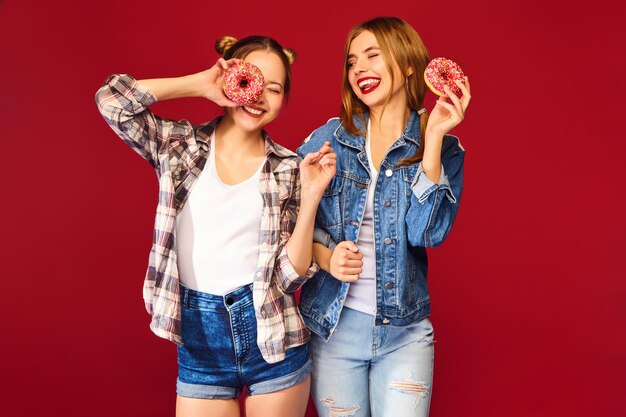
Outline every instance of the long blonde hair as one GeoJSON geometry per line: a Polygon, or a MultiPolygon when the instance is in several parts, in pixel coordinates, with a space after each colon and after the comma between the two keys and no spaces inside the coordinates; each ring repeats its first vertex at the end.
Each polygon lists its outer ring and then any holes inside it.
{"type": "MultiPolygon", "coordinates": [[[[343,106],[341,116],[344,127],[349,134],[364,136],[364,133],[357,128],[354,122],[355,117],[359,118],[365,125],[365,115],[370,109],[356,96],[349,82],[347,58],[352,41],[364,31],[368,31],[374,35],[379,45],[383,59],[388,71],[391,75],[391,85],[394,81],[393,63],[398,64],[407,87],[407,106],[414,111],[422,108],[427,87],[423,75],[425,69],[430,60],[428,52],[420,37],[413,27],[403,20],[395,17],[378,17],[355,26],[348,36],[344,54],[345,60],[343,72],[342,99],[343,106]],[[405,73],[409,67],[413,70],[412,74],[405,73]]],[[[421,145],[416,154],[401,161],[400,164],[405,165],[422,160],[424,135],[428,119],[428,112],[420,114],[421,145]]],[[[391,89],[383,106],[383,110],[391,98],[391,89]]]]}

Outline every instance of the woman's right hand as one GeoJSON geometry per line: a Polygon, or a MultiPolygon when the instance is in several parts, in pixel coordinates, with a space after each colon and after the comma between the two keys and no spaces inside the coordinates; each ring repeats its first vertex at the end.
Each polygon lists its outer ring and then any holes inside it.
{"type": "Polygon", "coordinates": [[[221,106],[226,107],[236,107],[241,105],[229,99],[225,94],[223,88],[224,83],[223,78],[226,71],[232,66],[240,62],[242,60],[233,58],[229,60],[219,58],[217,62],[210,68],[200,73],[203,83],[203,87],[202,96],[207,99],[212,101],[221,106]]]}
{"type": "Polygon", "coordinates": [[[210,100],[223,107],[235,107],[241,105],[225,97],[223,89],[224,82],[223,78],[226,71],[231,66],[242,61],[238,59],[231,59],[227,61],[221,58],[212,67],[204,71],[181,77],[136,80],[140,85],[149,90],[159,101],[173,99],[189,97],[203,97],[210,100]]]}
{"type": "Polygon", "coordinates": [[[363,263],[362,261],[363,255],[359,252],[355,243],[351,241],[341,241],[334,249],[330,261],[330,273],[338,280],[346,282],[353,282],[357,280],[362,270],[363,263]]]}

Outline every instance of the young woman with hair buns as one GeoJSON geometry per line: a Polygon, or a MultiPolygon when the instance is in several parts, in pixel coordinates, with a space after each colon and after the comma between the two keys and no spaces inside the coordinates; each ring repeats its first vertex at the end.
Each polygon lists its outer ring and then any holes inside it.
{"type": "Polygon", "coordinates": [[[319,269],[312,259],[313,226],[316,210],[324,190],[334,175],[335,155],[327,142],[303,158],[272,141],[263,128],[278,116],[291,84],[290,70],[295,54],[268,37],[252,36],[238,41],[227,36],[216,42],[216,50],[223,55],[214,66],[202,72],[177,78],[137,80],[128,75],[112,75],[95,95],[98,108],[112,129],[134,150],[151,164],[159,177],[159,198],[148,270],[144,283],[144,301],[152,319],[150,326],[154,333],[178,344],[177,416],[240,416],[238,396],[245,386],[248,394],[244,401],[247,416],[303,416],[307,405],[312,365],[307,346],[309,335],[297,309],[294,292],[319,269]],[[198,125],[158,117],[148,109],[153,102],[184,97],[203,97],[224,107],[224,115],[210,122],[198,125]],[[223,93],[223,77],[226,69],[243,60],[261,69],[266,84],[259,100],[244,106],[233,102],[223,93]]]}
{"type": "Polygon", "coordinates": [[[426,417],[429,412],[433,371],[433,328],[429,319],[430,301],[427,285],[427,247],[438,246],[445,239],[456,217],[462,192],[464,151],[458,139],[447,133],[462,121],[470,99],[469,81],[458,82],[462,98],[447,90],[450,101],[440,97],[429,116],[423,107],[426,87],[423,75],[429,60],[427,50],[415,30],[403,20],[391,16],[369,20],[353,28],[346,43],[342,93],[343,107],[341,117],[332,119],[313,133],[298,150],[302,156],[329,140],[337,156],[336,174],[321,200],[316,220],[314,256],[321,269],[301,290],[300,309],[306,323],[314,334],[309,345],[313,359],[312,394],[320,417],[344,415],[355,417],[426,417]]]}

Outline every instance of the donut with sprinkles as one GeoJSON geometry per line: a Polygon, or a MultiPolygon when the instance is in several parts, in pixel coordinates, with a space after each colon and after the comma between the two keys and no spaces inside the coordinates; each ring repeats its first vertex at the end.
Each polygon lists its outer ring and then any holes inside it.
{"type": "Polygon", "coordinates": [[[226,72],[224,76],[224,90],[225,94],[229,99],[242,105],[253,103],[259,99],[263,91],[265,82],[262,74],[259,68],[252,64],[242,61],[240,63],[232,65],[226,72]]]}
{"type": "Polygon", "coordinates": [[[431,91],[436,94],[443,97],[448,97],[443,87],[447,86],[452,92],[458,96],[462,96],[462,90],[453,82],[457,80],[464,81],[464,74],[460,67],[453,61],[442,57],[431,59],[424,73],[424,78],[431,91]]]}

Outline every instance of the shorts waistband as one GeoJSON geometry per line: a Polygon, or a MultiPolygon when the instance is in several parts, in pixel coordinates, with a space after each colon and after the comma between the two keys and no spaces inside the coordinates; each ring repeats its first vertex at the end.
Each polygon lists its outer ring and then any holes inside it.
{"type": "Polygon", "coordinates": [[[188,288],[180,283],[180,292],[181,306],[188,308],[206,309],[216,311],[224,311],[247,306],[253,302],[253,291],[252,293],[253,284],[246,285],[236,289],[229,293],[224,295],[217,295],[203,292],[188,288]]]}

